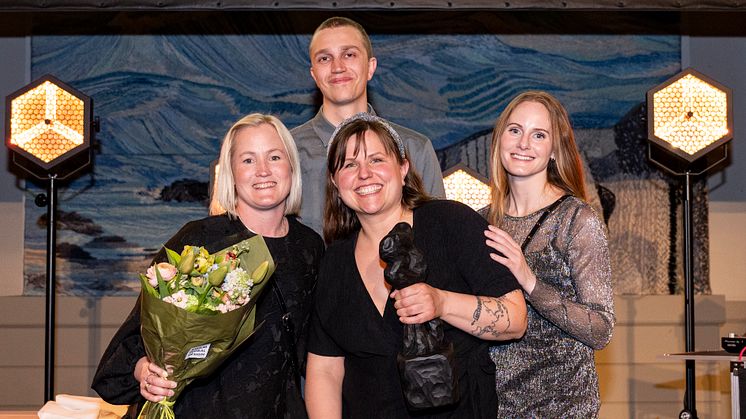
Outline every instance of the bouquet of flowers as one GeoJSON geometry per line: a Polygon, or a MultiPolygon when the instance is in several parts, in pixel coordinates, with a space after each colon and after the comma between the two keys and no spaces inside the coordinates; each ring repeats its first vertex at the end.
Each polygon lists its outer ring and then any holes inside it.
{"type": "Polygon", "coordinates": [[[165,249],[168,261],[155,264],[139,277],[142,283],[141,302],[141,333],[146,353],[150,361],[169,371],[169,379],[178,383],[173,396],[158,403],[146,402],[138,418],[174,418],[173,405],[183,389],[196,378],[209,375],[256,330],[255,322],[257,297],[274,271],[274,263],[262,237],[257,235],[213,254],[202,247],[186,245],[180,254],[170,249],[165,249]]]}

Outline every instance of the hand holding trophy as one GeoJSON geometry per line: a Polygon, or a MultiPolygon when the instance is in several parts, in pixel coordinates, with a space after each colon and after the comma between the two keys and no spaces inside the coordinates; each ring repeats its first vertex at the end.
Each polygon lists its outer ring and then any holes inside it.
{"type": "MultiPolygon", "coordinates": [[[[455,361],[453,344],[445,340],[442,320],[437,318],[421,324],[405,324],[403,330],[403,345],[398,357],[399,372],[406,401],[412,410],[418,410],[445,406],[457,402],[459,397],[458,382],[455,370],[455,361]]],[[[427,266],[422,252],[415,246],[413,231],[409,224],[400,222],[381,240],[379,247],[380,258],[387,264],[384,270],[384,277],[394,289],[402,289],[419,282],[424,282],[427,274],[427,266]]]]}

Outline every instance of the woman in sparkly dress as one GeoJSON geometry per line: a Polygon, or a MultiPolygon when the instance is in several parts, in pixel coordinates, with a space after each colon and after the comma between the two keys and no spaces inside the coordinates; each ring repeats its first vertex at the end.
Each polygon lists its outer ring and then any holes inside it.
{"type": "Polygon", "coordinates": [[[495,250],[491,258],[510,269],[522,286],[528,307],[528,328],[524,337],[514,342],[498,344],[489,350],[496,365],[496,389],[499,400],[498,417],[557,417],[590,418],[598,416],[600,401],[593,353],[609,344],[615,320],[609,258],[605,227],[587,202],[582,166],[567,112],[555,98],[545,92],[531,91],[519,95],[510,102],[497,121],[493,133],[491,159],[492,204],[489,210],[490,228],[485,232],[488,246],[495,250]]]}

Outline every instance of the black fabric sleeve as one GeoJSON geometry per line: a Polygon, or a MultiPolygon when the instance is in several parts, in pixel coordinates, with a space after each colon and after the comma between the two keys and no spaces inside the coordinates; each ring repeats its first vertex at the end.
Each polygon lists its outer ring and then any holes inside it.
{"type": "Polygon", "coordinates": [[[458,203],[457,208],[458,214],[456,219],[461,220],[463,224],[452,234],[460,236],[460,244],[458,251],[458,266],[461,273],[468,281],[470,286],[476,295],[497,297],[521,288],[519,283],[507,267],[494,261],[490,256],[491,249],[486,245],[486,238],[483,233],[488,227],[487,221],[475,211],[464,205],[458,203]]]}
{"type": "Polygon", "coordinates": [[[338,265],[341,261],[340,247],[338,243],[328,248],[322,260],[311,315],[308,334],[308,352],[324,356],[344,356],[344,351],[340,348],[329,334],[327,328],[331,327],[332,309],[334,303],[339,297],[339,272],[338,265]]]}
{"type": "Polygon", "coordinates": [[[308,352],[318,355],[325,356],[344,356],[344,352],[334,341],[325,330],[325,326],[319,316],[315,309],[312,313],[311,318],[308,339],[308,352]]]}
{"type": "MultiPolygon", "coordinates": [[[[114,404],[134,404],[143,401],[139,392],[139,384],[134,375],[134,370],[137,362],[141,357],[146,356],[140,332],[140,298],[137,302],[129,315],[111,340],[100,361],[91,386],[105,401],[114,404]]],[[[185,244],[195,244],[207,242],[221,245],[223,235],[226,231],[224,226],[221,230],[215,223],[225,226],[229,224],[225,217],[213,217],[209,219],[190,222],[183,226],[164,246],[177,252],[181,252],[185,244]],[[209,237],[217,234],[219,237],[209,237]]],[[[150,265],[167,260],[165,250],[161,249],[155,256],[150,265]]],[[[207,249],[213,251],[223,249],[207,249]]]]}
{"type": "MultiPolygon", "coordinates": [[[[508,268],[490,259],[490,248],[486,246],[484,233],[488,225],[485,219],[468,206],[455,201],[442,200],[429,203],[420,209],[415,220],[415,235],[423,235],[418,241],[428,248],[430,269],[440,270],[444,272],[455,271],[465,283],[465,289],[455,289],[455,291],[475,295],[498,297],[521,287],[508,268]],[[446,264],[456,264],[450,267],[446,264]]],[[[448,278],[446,284],[430,284],[440,288],[453,290],[452,278],[448,278]]]]}
{"type": "MultiPolygon", "coordinates": [[[[146,355],[140,333],[140,297],[134,307],[122,325],[111,340],[100,361],[92,382],[92,388],[106,401],[113,404],[136,404],[142,400],[139,390],[139,383],[134,376],[134,372],[137,361],[142,357],[146,355]]],[[[165,247],[180,252],[183,245],[177,247],[182,236],[188,235],[190,229],[188,224],[166,243],[165,247]]],[[[151,265],[165,259],[165,250],[161,249],[152,260],[151,265]]]]}
{"type": "Polygon", "coordinates": [[[305,307],[299,322],[295,325],[296,329],[296,338],[295,336],[297,358],[299,362],[299,367],[301,375],[305,376],[306,368],[306,356],[307,352],[308,338],[314,300],[317,286],[320,264],[325,251],[325,244],[319,235],[315,231],[299,222],[296,217],[288,217],[300,231],[303,238],[298,253],[304,253],[309,255],[307,259],[309,264],[312,268],[308,273],[311,277],[311,284],[308,286],[309,290],[303,303],[296,303],[305,307]]]}

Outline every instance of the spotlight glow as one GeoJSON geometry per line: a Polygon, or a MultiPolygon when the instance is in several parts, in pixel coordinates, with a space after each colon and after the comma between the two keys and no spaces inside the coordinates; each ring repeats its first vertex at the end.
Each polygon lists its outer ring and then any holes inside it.
{"type": "Polygon", "coordinates": [[[717,146],[732,135],[729,123],[729,111],[730,107],[728,93],[713,82],[706,81],[691,72],[684,72],[682,76],[664,87],[652,92],[651,112],[652,135],[651,139],[655,139],[689,160],[695,159],[717,146]]]}
{"type": "Polygon", "coordinates": [[[490,202],[490,189],[488,185],[463,169],[458,169],[443,178],[447,198],[461,202],[476,210],[486,207],[490,202]]]}
{"type": "Polygon", "coordinates": [[[17,97],[11,101],[10,136],[10,144],[16,146],[42,161],[48,163],[84,143],[84,102],[48,80],[40,85],[17,97]]]}

